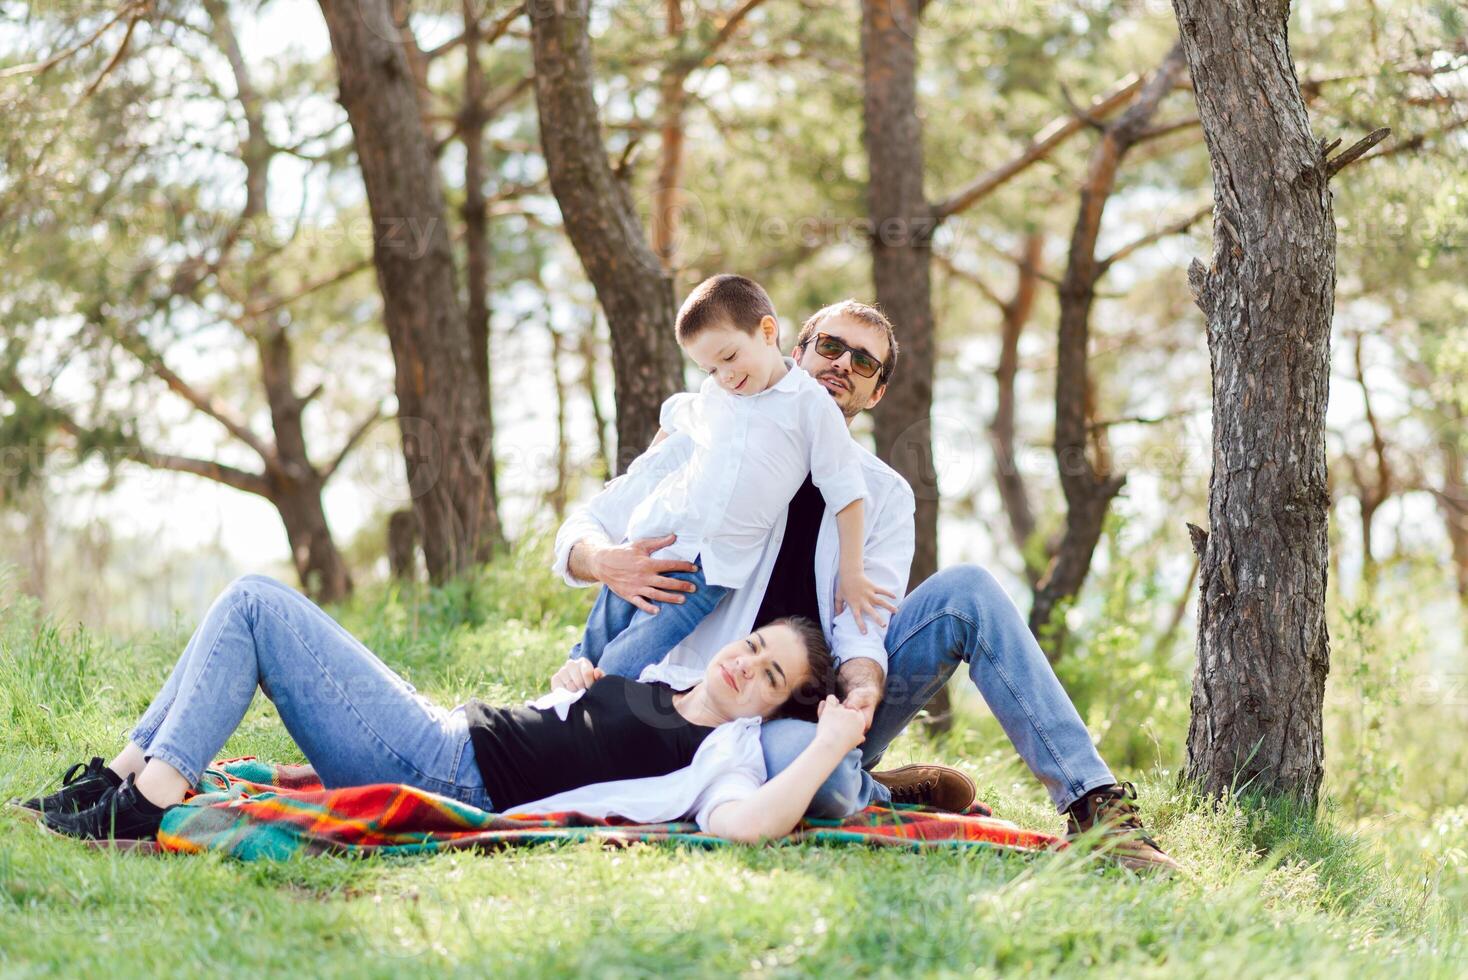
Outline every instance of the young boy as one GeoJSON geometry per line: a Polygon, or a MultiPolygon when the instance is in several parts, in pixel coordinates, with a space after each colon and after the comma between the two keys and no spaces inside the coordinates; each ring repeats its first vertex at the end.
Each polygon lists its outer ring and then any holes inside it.
{"type": "Polygon", "coordinates": [[[605,673],[636,678],[645,667],[658,662],[709,614],[728,591],[746,586],[776,524],[808,474],[836,517],[840,552],[835,609],[849,608],[863,633],[867,616],[876,622],[878,605],[893,608],[863,573],[865,485],[856,449],[837,406],[825,388],[781,354],[773,303],[760,285],[745,277],[726,274],[709,278],[695,288],[679,311],[674,330],[682,350],[709,375],[698,393],[676,393],[663,404],[656,443],[672,433],[687,433],[694,447],[688,462],[665,478],[631,515],[625,541],[677,535],[676,542],[656,555],[697,564],[697,572],[671,574],[696,584],[681,604],[662,604],[652,616],[603,586],[572,658],[584,658],[605,673]]]}

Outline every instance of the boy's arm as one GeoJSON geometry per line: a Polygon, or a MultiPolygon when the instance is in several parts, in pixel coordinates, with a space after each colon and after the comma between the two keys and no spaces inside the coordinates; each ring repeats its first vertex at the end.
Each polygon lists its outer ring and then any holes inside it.
{"type": "Polygon", "coordinates": [[[863,557],[864,517],[864,502],[860,498],[850,503],[837,514],[839,553],[838,573],[834,612],[838,614],[849,609],[861,634],[868,632],[867,619],[880,628],[887,624],[879,612],[879,608],[884,608],[890,613],[896,613],[895,594],[878,586],[867,577],[863,557]]]}
{"type": "MultiPolygon", "coordinates": [[[[864,563],[866,576],[876,585],[892,594],[899,604],[905,594],[914,550],[914,498],[906,484],[893,475],[896,484],[877,496],[875,505],[866,513],[864,563]]],[[[880,702],[887,663],[886,628],[880,626],[862,633],[857,627],[849,610],[834,616],[832,623],[832,652],[838,662],[838,688],[846,705],[863,711],[869,723],[873,711],[880,702]]]]}

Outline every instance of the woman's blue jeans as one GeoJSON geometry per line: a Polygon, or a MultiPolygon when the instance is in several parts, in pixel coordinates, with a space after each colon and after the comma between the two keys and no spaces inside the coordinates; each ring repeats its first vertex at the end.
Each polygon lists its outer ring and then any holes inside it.
{"type": "Polygon", "coordinates": [[[462,705],[451,710],[432,704],[305,595],[265,576],[247,575],[235,580],[212,604],[167,681],[134,728],[130,739],[150,758],[162,759],[194,784],[239,724],[259,687],[274,704],[286,728],[328,788],[384,783],[405,783],[488,810],[492,809],[473,751],[462,705]]]}

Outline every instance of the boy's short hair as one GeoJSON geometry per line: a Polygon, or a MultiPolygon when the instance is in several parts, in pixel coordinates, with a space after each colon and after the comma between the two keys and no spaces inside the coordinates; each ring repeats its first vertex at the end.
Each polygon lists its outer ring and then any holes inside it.
{"type": "Polygon", "coordinates": [[[706,279],[693,289],[680,308],[675,323],[675,336],[681,345],[711,327],[729,326],[751,335],[756,333],[764,316],[776,317],[774,306],[767,292],[753,280],[734,274],[719,274],[706,279]]]}
{"type": "Polygon", "coordinates": [[[795,346],[803,349],[821,328],[825,321],[838,317],[849,317],[884,331],[889,344],[889,350],[878,377],[878,387],[887,384],[895,368],[900,349],[892,323],[877,307],[851,299],[847,299],[827,306],[812,314],[801,327],[795,346]]]}
{"type": "Polygon", "coordinates": [[[806,677],[792,689],[788,697],[775,716],[816,722],[818,718],[817,706],[836,690],[836,664],[820,626],[808,618],[797,616],[787,616],[770,621],[766,626],[784,626],[794,631],[804,647],[807,655],[808,672],[806,677]]]}

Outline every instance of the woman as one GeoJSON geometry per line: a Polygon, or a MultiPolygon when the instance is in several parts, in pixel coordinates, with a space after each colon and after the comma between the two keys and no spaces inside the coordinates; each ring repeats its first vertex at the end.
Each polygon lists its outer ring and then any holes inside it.
{"type": "Polygon", "coordinates": [[[595,815],[616,814],[645,822],[695,816],[705,831],[748,842],[789,832],[836,763],[863,739],[863,718],[830,695],[835,670],[818,628],[802,619],[775,621],[721,650],[696,684],[650,669],[641,683],[589,673],[569,679],[563,667],[554,692],[529,707],[493,708],[476,701],[447,710],[430,703],[308,598],[276,580],[251,574],[235,581],[213,603],[161,691],[143,714],[122,751],[106,766],[99,757],[69,769],[61,791],[20,805],[40,812],[50,829],[84,839],[147,839],[155,836],[164,810],[179,803],[239,724],[258,686],[275,704],[283,723],[328,788],[391,782],[413,785],[487,810],[525,812],[573,809],[595,815]],[[817,708],[820,735],[798,762],[767,783],[758,738],[759,721],[802,708],[817,708]]]}

